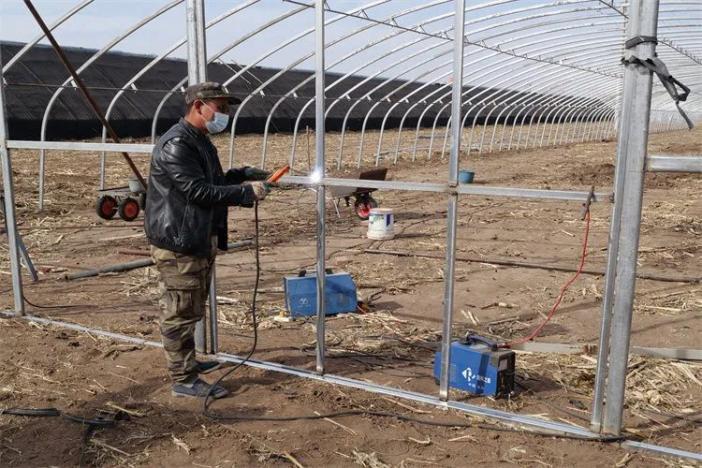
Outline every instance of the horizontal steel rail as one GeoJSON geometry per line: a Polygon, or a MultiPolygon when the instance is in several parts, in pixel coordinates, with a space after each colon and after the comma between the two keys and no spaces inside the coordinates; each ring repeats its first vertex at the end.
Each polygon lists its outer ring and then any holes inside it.
{"type": "MultiPolygon", "coordinates": [[[[490,197],[525,198],[549,200],[578,201],[582,202],[586,201],[590,193],[585,191],[574,191],[535,189],[512,187],[497,187],[470,185],[461,185],[454,187],[448,184],[402,181],[383,181],[362,179],[326,178],[319,180],[312,177],[298,176],[284,176],[279,183],[286,184],[293,184],[314,187],[322,185],[329,187],[346,187],[350,188],[359,187],[387,190],[396,190],[419,191],[441,193],[456,193],[464,195],[472,195],[490,197]]],[[[612,193],[596,192],[592,201],[598,202],[611,201],[612,193]]]]}
{"type": "Polygon", "coordinates": [[[117,152],[140,153],[151,153],[155,145],[151,144],[110,143],[90,142],[54,141],[16,140],[7,140],[7,147],[10,149],[47,150],[72,151],[79,151],[92,152],[96,151],[117,152]]]}
{"type": "Polygon", "coordinates": [[[702,173],[702,155],[689,156],[669,155],[651,155],[647,157],[646,166],[646,170],[654,172],[673,172],[696,173],[702,173]]]}

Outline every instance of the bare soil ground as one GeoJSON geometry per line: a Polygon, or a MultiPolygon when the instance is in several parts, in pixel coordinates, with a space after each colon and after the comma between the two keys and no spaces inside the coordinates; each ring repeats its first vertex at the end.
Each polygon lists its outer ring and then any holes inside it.
{"type": "MultiPolygon", "coordinates": [[[[81,426],[58,418],[0,418],[0,466],[73,466],[79,463],[107,466],[471,466],[680,466],[680,461],[629,452],[616,445],[538,436],[479,419],[363,392],[244,367],[225,383],[234,396],[213,406],[222,413],[284,416],[355,409],[391,411],[434,421],[460,421],[472,427],[441,428],[388,418],[360,416],[311,421],[219,423],[202,416],[200,403],[171,398],[161,351],[13,319],[0,319],[0,407],[56,407],[73,414],[92,416],[99,410],[128,409],[130,417],[113,428],[99,429],[85,442],[81,426]]],[[[327,323],[328,369],[331,373],[432,394],[439,392],[430,368],[440,336],[447,204],[444,196],[409,192],[376,192],[381,206],[395,209],[397,237],[389,241],[370,241],[365,236],[366,227],[344,206],[338,219],[329,202],[327,251],[329,267],[352,274],[371,312],[330,318],[327,323]],[[422,254],[409,257],[366,252],[371,249],[422,254]]],[[[20,231],[41,274],[38,283],[25,282],[25,295],[33,304],[72,308],[29,309],[31,313],[158,341],[155,272],[149,268],[75,281],[62,280],[66,273],[138,259],[148,250],[141,222],[103,221],[94,216],[98,163],[94,154],[49,152],[46,209],[37,213],[37,157],[29,151],[13,152],[20,231]]],[[[509,260],[572,268],[577,266],[584,228],[579,203],[470,197],[459,200],[458,258],[478,260],[457,262],[455,337],[471,329],[504,341],[524,336],[539,323],[572,273],[499,266],[491,262],[509,260]]],[[[278,322],[272,319],[283,311],[282,278],[315,264],[315,193],[297,187],[274,191],[261,206],[262,281],[260,338],[256,357],[314,370],[315,327],[313,321],[278,322]]],[[[626,429],[631,436],[696,452],[701,451],[702,365],[631,356],[627,388],[626,429]]],[[[647,174],[638,272],[680,279],[702,277],[702,186],[698,175],[647,174]]],[[[460,166],[476,171],[476,183],[495,186],[611,191],[615,142],[602,142],[464,155],[460,166]]],[[[508,401],[454,394],[455,398],[482,405],[588,426],[595,365],[594,356],[518,353],[518,392],[508,401]]],[[[631,344],[642,346],[699,348],[702,325],[702,287],[698,282],[638,281],[631,344]]],[[[248,310],[255,273],[251,249],[220,255],[217,264],[221,351],[244,355],[252,342],[248,310]]],[[[598,342],[603,276],[589,273],[574,283],[555,317],[544,329],[537,341],[567,343],[598,342]]],[[[438,152],[418,154],[415,162],[405,150],[389,173],[392,180],[435,181],[444,179],[448,165],[438,152]]],[[[594,204],[586,268],[601,271],[605,265],[611,204],[594,204]]],[[[652,135],[650,153],[701,154],[702,130],[652,135]]],[[[243,209],[231,209],[230,242],[253,236],[253,212],[243,209]]],[[[261,137],[237,138],[236,164],[260,165],[261,137]]],[[[272,135],[268,143],[267,166],[275,167],[288,160],[291,142],[290,135],[272,135]]],[[[12,308],[7,245],[0,245],[0,309],[12,308]]],[[[110,155],[108,186],[123,185],[129,171],[116,155],[110,155]]],[[[297,173],[306,173],[308,145],[304,134],[298,140],[297,173]]],[[[373,165],[378,133],[369,133],[364,148],[364,165],[373,165]]],[[[216,138],[226,164],[227,139],[216,138]]],[[[349,149],[344,157],[353,160],[357,150],[349,149]]],[[[148,157],[136,156],[145,170],[148,157]]],[[[337,157],[332,142],[329,159],[337,157]]],[[[357,133],[345,137],[355,144],[357,133]]]]}

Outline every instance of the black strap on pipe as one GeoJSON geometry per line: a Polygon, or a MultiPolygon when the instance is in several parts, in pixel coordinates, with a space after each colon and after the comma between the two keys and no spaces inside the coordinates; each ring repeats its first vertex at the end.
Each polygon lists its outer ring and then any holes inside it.
{"type": "Polygon", "coordinates": [[[658,44],[658,39],[654,36],[646,36],[641,35],[633,37],[625,42],[625,49],[631,49],[636,46],[642,43],[651,43],[658,44]]]}

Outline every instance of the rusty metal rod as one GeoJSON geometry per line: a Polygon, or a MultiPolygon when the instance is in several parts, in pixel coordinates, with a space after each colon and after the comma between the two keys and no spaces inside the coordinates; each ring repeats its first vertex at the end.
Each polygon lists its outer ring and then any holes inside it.
{"type": "MultiPolygon", "coordinates": [[[[85,270],[79,272],[63,274],[63,279],[68,280],[72,280],[97,276],[106,273],[113,273],[127,271],[151,266],[155,264],[152,258],[148,258],[98,268],[85,270]]],[[[253,245],[253,241],[249,239],[244,240],[228,244],[228,249],[237,249],[247,247],[253,245]]]]}
{"type": "MultiPolygon", "coordinates": [[[[505,260],[486,257],[487,258],[457,256],[456,261],[472,263],[480,263],[531,269],[538,269],[565,272],[576,272],[577,268],[552,265],[546,265],[535,263],[505,260]]],[[[693,277],[685,276],[664,276],[639,272],[636,276],[636,278],[664,282],[697,283],[702,283],[702,276],[693,277]]],[[[410,251],[400,251],[377,249],[364,249],[363,253],[373,254],[436,259],[442,259],[442,255],[410,251]]],[[[605,271],[598,269],[583,269],[580,273],[589,275],[604,276],[605,271]]]]}
{"type": "MultiPolygon", "coordinates": [[[[81,91],[94,113],[115,143],[120,143],[120,139],[112,127],[106,119],[102,111],[69,61],[62,49],[30,0],[23,1],[49,41],[61,61],[71,76],[76,85],[81,91]]],[[[120,152],[130,167],[132,171],[144,188],[148,187],[142,175],[127,152],[120,152]]]]}

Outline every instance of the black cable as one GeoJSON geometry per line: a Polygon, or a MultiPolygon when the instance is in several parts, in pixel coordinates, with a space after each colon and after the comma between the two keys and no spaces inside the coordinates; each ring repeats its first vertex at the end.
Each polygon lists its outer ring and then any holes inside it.
{"type": "Polygon", "coordinates": [[[40,309],[67,309],[71,308],[90,307],[97,307],[94,305],[84,304],[62,305],[52,305],[48,306],[42,305],[38,305],[30,301],[23,295],[22,297],[25,302],[32,307],[40,309]]]}
{"type": "Polygon", "coordinates": [[[114,426],[117,419],[121,419],[119,412],[115,418],[108,419],[100,417],[92,418],[86,418],[67,413],[62,412],[56,408],[7,408],[3,409],[0,409],[0,415],[8,415],[30,417],[62,417],[67,420],[76,423],[101,427],[107,427],[114,426]]]}
{"type": "Polygon", "coordinates": [[[110,418],[104,418],[100,416],[93,418],[86,418],[84,417],[62,412],[56,408],[12,408],[0,409],[0,415],[7,415],[29,417],[61,417],[66,420],[71,422],[80,424],[85,427],[81,440],[80,456],[78,466],[80,467],[85,466],[85,460],[86,450],[89,442],[96,429],[101,428],[112,427],[116,425],[116,420],[125,419],[129,417],[120,411],[110,418]]]}
{"type": "Polygon", "coordinates": [[[221,376],[211,385],[203,402],[203,414],[208,417],[214,419],[220,419],[220,416],[209,413],[209,404],[215,388],[226,378],[230,376],[240,368],[252,357],[256,350],[258,339],[258,327],[256,309],[256,304],[260,280],[260,276],[261,270],[260,266],[259,243],[259,223],[258,200],[254,201],[254,220],[255,224],[254,237],[255,264],[256,268],[255,279],[251,307],[251,311],[253,330],[253,342],[249,351],[242,361],[235,365],[221,376]]]}
{"type": "Polygon", "coordinates": [[[6,414],[11,415],[19,416],[36,417],[57,417],[61,415],[61,413],[58,409],[54,408],[9,408],[5,409],[0,409],[0,415],[6,414]]]}

